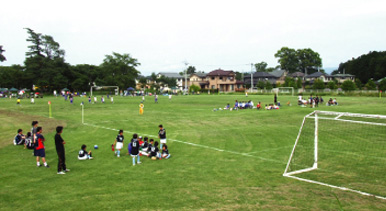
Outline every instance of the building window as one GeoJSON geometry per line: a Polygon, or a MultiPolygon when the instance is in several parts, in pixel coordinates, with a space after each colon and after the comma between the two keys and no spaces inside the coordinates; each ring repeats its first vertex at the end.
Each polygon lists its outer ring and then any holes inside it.
{"type": "Polygon", "coordinates": [[[211,77],[211,80],[215,80],[215,77],[211,77]]]}
{"type": "Polygon", "coordinates": [[[223,77],[221,76],[218,78],[221,80],[223,80],[223,77]]]}
{"type": "Polygon", "coordinates": [[[213,85],[212,84],[211,89],[215,89],[215,85],[213,85]]]}

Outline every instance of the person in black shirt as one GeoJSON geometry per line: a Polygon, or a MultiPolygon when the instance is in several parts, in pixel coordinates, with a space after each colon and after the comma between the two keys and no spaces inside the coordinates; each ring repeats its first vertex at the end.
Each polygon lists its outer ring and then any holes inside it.
{"type": "Polygon", "coordinates": [[[80,149],[78,156],[78,159],[81,160],[93,159],[92,154],[92,152],[91,151],[87,152],[86,148],[87,146],[83,144],[81,147],[81,151],[80,149]]]}
{"type": "Polygon", "coordinates": [[[162,158],[168,159],[169,158],[170,158],[171,155],[169,153],[168,148],[166,144],[164,144],[162,150],[162,158]]]}
{"type": "Polygon", "coordinates": [[[57,174],[65,174],[65,172],[69,172],[71,170],[66,168],[65,159],[65,151],[64,146],[65,142],[62,138],[61,136],[63,129],[63,127],[62,126],[58,126],[56,129],[55,141],[56,149],[58,156],[58,170],[57,174]]]}
{"type": "Polygon", "coordinates": [[[162,123],[160,126],[159,124],[159,128],[158,137],[159,135],[161,145],[160,146],[162,150],[162,145],[165,144],[166,144],[166,132],[165,127],[164,129],[162,123]]]}
{"type": "Polygon", "coordinates": [[[18,133],[15,137],[13,143],[14,141],[14,145],[20,145],[24,144],[25,140],[25,136],[21,133],[23,132],[22,129],[18,129],[17,133],[18,133]]]}
{"type": "Polygon", "coordinates": [[[115,154],[118,156],[116,157],[120,157],[120,152],[123,146],[124,138],[123,134],[123,130],[119,130],[119,133],[116,138],[114,143],[116,151],[115,150],[115,154]]]}
{"type": "Polygon", "coordinates": [[[130,144],[131,144],[131,153],[130,153],[132,157],[133,161],[133,166],[137,165],[136,164],[135,161],[137,156],[137,164],[141,164],[140,159],[139,152],[140,144],[139,146],[138,136],[137,134],[133,134],[133,137],[130,144]]]}
{"type": "Polygon", "coordinates": [[[161,156],[159,152],[158,146],[158,142],[157,141],[153,144],[155,145],[150,147],[150,152],[149,157],[151,157],[151,159],[156,160],[157,158],[161,159],[161,156]]]}

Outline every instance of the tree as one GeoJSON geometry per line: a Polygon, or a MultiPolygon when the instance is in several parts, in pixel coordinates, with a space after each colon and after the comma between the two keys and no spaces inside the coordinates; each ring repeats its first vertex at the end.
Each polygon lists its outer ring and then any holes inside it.
{"type": "Polygon", "coordinates": [[[386,77],[386,51],[381,52],[373,51],[356,58],[353,58],[347,62],[339,64],[339,72],[341,73],[345,72],[345,73],[354,75],[358,79],[362,82],[362,84],[366,83],[369,79],[373,78],[373,80],[378,80],[382,78],[386,77]]]}
{"type": "Polygon", "coordinates": [[[255,68],[257,72],[267,72],[267,68],[266,70],[268,64],[266,62],[262,61],[262,62],[254,64],[255,68]]]}
{"type": "Polygon", "coordinates": [[[301,77],[298,77],[296,81],[297,87],[299,89],[303,87],[303,82],[301,77]]]}
{"type": "Polygon", "coordinates": [[[332,90],[337,88],[337,86],[335,82],[334,81],[330,81],[327,83],[327,87],[332,90]]]}
{"type": "Polygon", "coordinates": [[[119,86],[120,89],[124,89],[127,87],[136,87],[135,79],[139,76],[139,71],[135,68],[141,64],[136,60],[138,59],[133,58],[128,54],[120,54],[113,51],[112,55],[106,55],[104,60],[100,67],[103,73],[102,80],[98,81],[104,85],[112,85],[119,86]]]}
{"type": "Polygon", "coordinates": [[[54,40],[52,36],[47,35],[43,35],[35,32],[30,28],[26,28],[27,32],[30,36],[26,40],[32,44],[28,46],[29,51],[26,52],[25,69],[26,79],[25,83],[28,87],[32,87],[33,84],[41,88],[41,91],[49,91],[53,89],[59,89],[65,86],[69,86],[75,78],[72,73],[69,69],[70,65],[65,62],[64,58],[65,52],[60,47],[59,43],[54,40]]]}
{"type": "Polygon", "coordinates": [[[314,89],[324,89],[325,87],[325,85],[323,81],[319,79],[317,79],[314,81],[313,88],[314,89]]]}
{"type": "Polygon", "coordinates": [[[345,91],[352,91],[356,89],[355,83],[350,80],[347,80],[343,82],[341,86],[341,88],[345,91]]]}
{"type": "Polygon", "coordinates": [[[365,86],[367,89],[368,90],[375,90],[376,89],[376,85],[374,81],[371,79],[369,79],[365,86]]]}
{"type": "Polygon", "coordinates": [[[300,71],[304,73],[310,74],[315,72],[320,68],[322,67],[322,61],[319,54],[311,49],[310,48],[304,49],[299,49],[297,50],[286,47],[282,47],[275,55],[276,59],[277,58],[280,65],[281,69],[289,71],[289,73],[300,71]]]}
{"type": "Polygon", "coordinates": [[[193,86],[192,84],[189,88],[189,92],[191,93],[195,92],[193,93],[197,93],[202,89],[198,86],[193,84],[193,86]]]}
{"type": "Polygon", "coordinates": [[[143,88],[147,85],[147,81],[146,77],[142,77],[139,79],[139,83],[140,83],[142,88],[143,88]]]}
{"type": "Polygon", "coordinates": [[[257,85],[255,86],[261,89],[264,89],[265,85],[264,81],[258,81],[257,85]]]}
{"type": "Polygon", "coordinates": [[[196,68],[193,66],[189,66],[187,69],[187,74],[190,75],[196,73],[196,68]]]}
{"type": "Polygon", "coordinates": [[[381,80],[381,82],[379,84],[379,90],[382,90],[384,93],[386,90],[386,79],[385,79],[381,80]]]}
{"type": "Polygon", "coordinates": [[[278,62],[280,65],[281,69],[289,71],[291,73],[298,71],[299,63],[297,56],[297,54],[295,50],[287,47],[282,47],[281,49],[277,51],[278,52],[274,55],[276,59],[277,58],[278,58],[278,62]]]}
{"type": "Polygon", "coordinates": [[[286,77],[285,79],[285,83],[284,81],[283,87],[290,87],[297,88],[297,84],[295,82],[294,78],[290,77],[286,77]]]}
{"type": "Polygon", "coordinates": [[[6,61],[6,58],[3,54],[4,51],[5,53],[5,50],[3,50],[3,46],[1,44],[0,46],[0,62],[2,62],[6,61]]]}
{"type": "Polygon", "coordinates": [[[299,70],[304,73],[309,74],[311,74],[318,71],[318,69],[322,67],[322,61],[319,54],[311,49],[309,48],[305,49],[299,49],[296,51],[296,55],[298,59],[299,63],[299,70]]]}
{"type": "Polygon", "coordinates": [[[362,89],[363,85],[361,81],[362,80],[360,80],[357,78],[355,78],[355,84],[358,89],[362,89]]]}
{"type": "Polygon", "coordinates": [[[266,89],[272,89],[273,88],[272,84],[268,81],[266,81],[265,86],[266,89]]]}
{"type": "Polygon", "coordinates": [[[151,76],[152,81],[156,81],[157,79],[157,75],[153,72],[152,71],[150,78],[151,76]]]}
{"type": "Polygon", "coordinates": [[[236,77],[235,75],[236,81],[243,81],[242,75],[244,75],[240,72],[238,72],[236,71],[235,73],[236,77]]]}

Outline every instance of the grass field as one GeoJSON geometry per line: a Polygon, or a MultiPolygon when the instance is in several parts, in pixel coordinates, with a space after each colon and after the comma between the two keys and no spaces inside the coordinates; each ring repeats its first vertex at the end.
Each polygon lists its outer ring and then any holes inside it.
{"type": "MultiPolygon", "coordinates": [[[[278,96],[283,105],[290,100],[293,106],[284,106],[279,110],[266,110],[212,111],[236,100],[253,100],[255,104],[259,101],[264,105],[273,101],[273,96],[216,95],[212,96],[176,96],[170,101],[164,96],[159,96],[159,103],[155,105],[153,97],[146,97],[144,115],[138,115],[140,98],[126,97],[114,97],[114,105],[108,101],[104,104],[88,104],[86,98],[76,98],[73,105],[60,98],[48,97],[37,99],[32,106],[28,100],[22,100],[21,106],[16,106],[16,100],[0,99],[0,210],[90,210],[124,210],[258,210],[262,209],[273,210],[301,209],[306,210],[386,210],[386,201],[366,196],[299,181],[282,176],[300,126],[303,117],[315,109],[296,107],[296,97],[286,96],[278,96]],[[125,147],[133,134],[157,136],[158,124],[163,124],[167,132],[169,150],[172,155],[170,159],[153,161],[142,156],[142,165],[132,166],[129,155],[117,158],[110,149],[119,129],[124,129],[125,147]],[[38,120],[43,128],[47,160],[51,168],[37,167],[32,152],[10,143],[19,127],[26,132],[30,130],[32,120],[38,120]],[[55,127],[59,125],[65,126],[62,136],[66,143],[66,165],[72,171],[64,175],[57,175],[57,157],[54,144],[55,127]],[[93,152],[95,160],[77,161],[77,154],[82,144],[86,144],[93,152]],[[81,123],[81,107],[79,103],[84,100],[85,125],[81,123]],[[48,100],[52,102],[53,118],[48,118],[48,100]],[[91,147],[96,144],[100,147],[96,151],[91,147]]],[[[338,97],[339,106],[328,107],[321,104],[319,110],[326,110],[386,115],[386,98],[348,97],[338,97]]]]}

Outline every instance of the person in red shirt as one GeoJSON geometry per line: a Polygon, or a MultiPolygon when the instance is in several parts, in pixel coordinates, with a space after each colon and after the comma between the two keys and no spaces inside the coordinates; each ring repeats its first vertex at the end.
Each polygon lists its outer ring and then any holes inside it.
{"type": "Polygon", "coordinates": [[[44,143],[45,139],[43,135],[41,134],[42,132],[42,127],[37,127],[36,142],[35,146],[35,150],[34,155],[36,156],[37,166],[40,167],[40,157],[41,157],[45,167],[49,168],[49,166],[46,161],[45,156],[45,147],[43,141],[44,143]]]}

